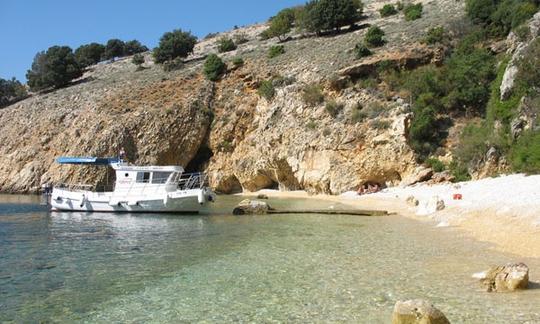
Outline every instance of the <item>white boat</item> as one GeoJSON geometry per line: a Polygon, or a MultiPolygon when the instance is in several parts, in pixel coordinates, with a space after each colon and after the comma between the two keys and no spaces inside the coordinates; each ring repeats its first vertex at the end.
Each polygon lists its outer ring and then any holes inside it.
{"type": "Polygon", "coordinates": [[[206,176],[201,173],[185,174],[183,168],[179,166],[133,166],[115,158],[95,158],[63,157],[56,160],[60,164],[109,165],[115,170],[116,178],[114,185],[108,192],[104,187],[102,191],[92,185],[74,184],[60,184],[53,187],[49,193],[51,210],[60,211],[113,212],[126,212],[197,213],[208,203],[215,199],[215,195],[206,185],[206,176]]]}

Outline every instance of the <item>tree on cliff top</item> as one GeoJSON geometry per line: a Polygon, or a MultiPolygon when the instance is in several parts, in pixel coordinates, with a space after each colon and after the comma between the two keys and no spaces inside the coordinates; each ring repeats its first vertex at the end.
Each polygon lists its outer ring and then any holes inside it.
{"type": "Polygon", "coordinates": [[[2,108],[17,101],[22,99],[27,96],[27,92],[25,87],[19,81],[14,78],[10,80],[5,80],[0,77],[0,108],[2,108]]]}
{"type": "Polygon", "coordinates": [[[143,45],[137,40],[130,40],[132,41],[127,41],[125,44],[124,51],[124,55],[128,56],[129,55],[133,55],[138,53],[142,53],[148,51],[148,48],[144,45],[143,45]]]}
{"type": "Polygon", "coordinates": [[[72,80],[81,76],[83,71],[77,62],[71,48],[67,46],[54,46],[49,48],[46,52],[39,52],[34,59],[31,70],[28,70],[26,75],[30,89],[34,91],[53,87],[58,88],[66,85],[72,80]]]}
{"type": "Polygon", "coordinates": [[[105,46],[101,44],[95,43],[89,43],[91,44],[82,45],[76,49],[74,53],[77,63],[83,68],[92,65],[96,64],[101,61],[103,55],[105,51],[105,46]]]}
{"type": "Polygon", "coordinates": [[[124,56],[125,50],[125,44],[122,40],[118,39],[110,39],[107,43],[105,48],[104,57],[106,59],[113,59],[117,57],[121,57],[124,56]]]}
{"type": "Polygon", "coordinates": [[[194,51],[193,49],[197,41],[196,37],[191,34],[191,32],[185,32],[180,29],[170,32],[166,32],[161,38],[158,47],[154,49],[153,55],[156,63],[161,63],[172,60],[178,57],[184,58],[194,51]]]}
{"type": "Polygon", "coordinates": [[[301,23],[303,28],[309,31],[318,33],[327,30],[332,30],[339,31],[340,27],[354,24],[355,22],[359,20],[363,9],[363,5],[361,1],[357,0],[312,0],[305,5],[301,23]]]}

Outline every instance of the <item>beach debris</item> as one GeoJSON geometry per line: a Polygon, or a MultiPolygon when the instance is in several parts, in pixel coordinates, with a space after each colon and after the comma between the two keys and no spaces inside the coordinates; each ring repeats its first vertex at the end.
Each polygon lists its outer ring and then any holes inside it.
{"type": "Polygon", "coordinates": [[[400,186],[404,187],[412,185],[421,182],[429,180],[433,175],[433,169],[422,166],[418,166],[420,167],[415,168],[415,170],[401,181],[400,186]]]}
{"type": "Polygon", "coordinates": [[[462,194],[458,193],[454,193],[456,194],[453,194],[453,200],[462,200],[462,194]]]}
{"type": "Polygon", "coordinates": [[[233,215],[256,214],[266,214],[269,210],[273,210],[268,203],[261,201],[246,199],[240,202],[233,210],[233,215]]]}
{"type": "Polygon", "coordinates": [[[511,291],[527,289],[529,281],[529,267],[523,263],[509,263],[502,266],[495,266],[486,271],[473,274],[473,278],[479,279],[481,283],[486,289],[487,292],[496,292],[511,291]]]}
{"type": "Polygon", "coordinates": [[[265,194],[258,194],[256,198],[259,199],[269,199],[269,197],[265,194]]]}
{"type": "Polygon", "coordinates": [[[441,210],[445,209],[445,205],[444,200],[443,200],[437,196],[432,196],[430,199],[420,204],[417,210],[416,214],[419,215],[429,215],[441,210]]]}
{"type": "Polygon", "coordinates": [[[392,324],[450,324],[450,323],[443,313],[429,302],[421,299],[414,299],[416,300],[397,301],[394,307],[392,318],[392,324]]]}
{"type": "Polygon", "coordinates": [[[406,203],[409,205],[414,207],[419,205],[419,201],[413,196],[411,195],[406,198],[406,203]]]}

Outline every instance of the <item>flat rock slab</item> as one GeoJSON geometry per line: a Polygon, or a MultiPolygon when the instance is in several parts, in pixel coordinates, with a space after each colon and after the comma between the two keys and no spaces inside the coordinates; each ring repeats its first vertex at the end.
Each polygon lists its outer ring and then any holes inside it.
{"type": "Polygon", "coordinates": [[[414,300],[398,301],[395,305],[392,318],[392,324],[450,324],[449,320],[445,316],[442,312],[433,306],[430,302],[419,299],[414,300]]]}

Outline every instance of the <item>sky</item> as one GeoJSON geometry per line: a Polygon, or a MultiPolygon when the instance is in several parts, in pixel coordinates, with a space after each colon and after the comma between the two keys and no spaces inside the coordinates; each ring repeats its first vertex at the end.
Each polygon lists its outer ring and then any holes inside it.
{"type": "Polygon", "coordinates": [[[22,82],[26,82],[26,72],[31,66],[34,57],[37,53],[55,45],[68,45],[74,50],[80,45],[94,42],[103,43],[112,38],[127,40],[137,39],[150,48],[156,47],[163,33],[176,29],[189,30],[200,39],[209,33],[230,30],[236,25],[241,26],[265,21],[281,9],[299,4],[305,3],[306,0],[223,0],[193,0],[189,1],[157,0],[142,1],[138,0],[95,0],[91,1],[75,0],[0,0],[0,78],[7,79],[15,77],[22,82]]]}

